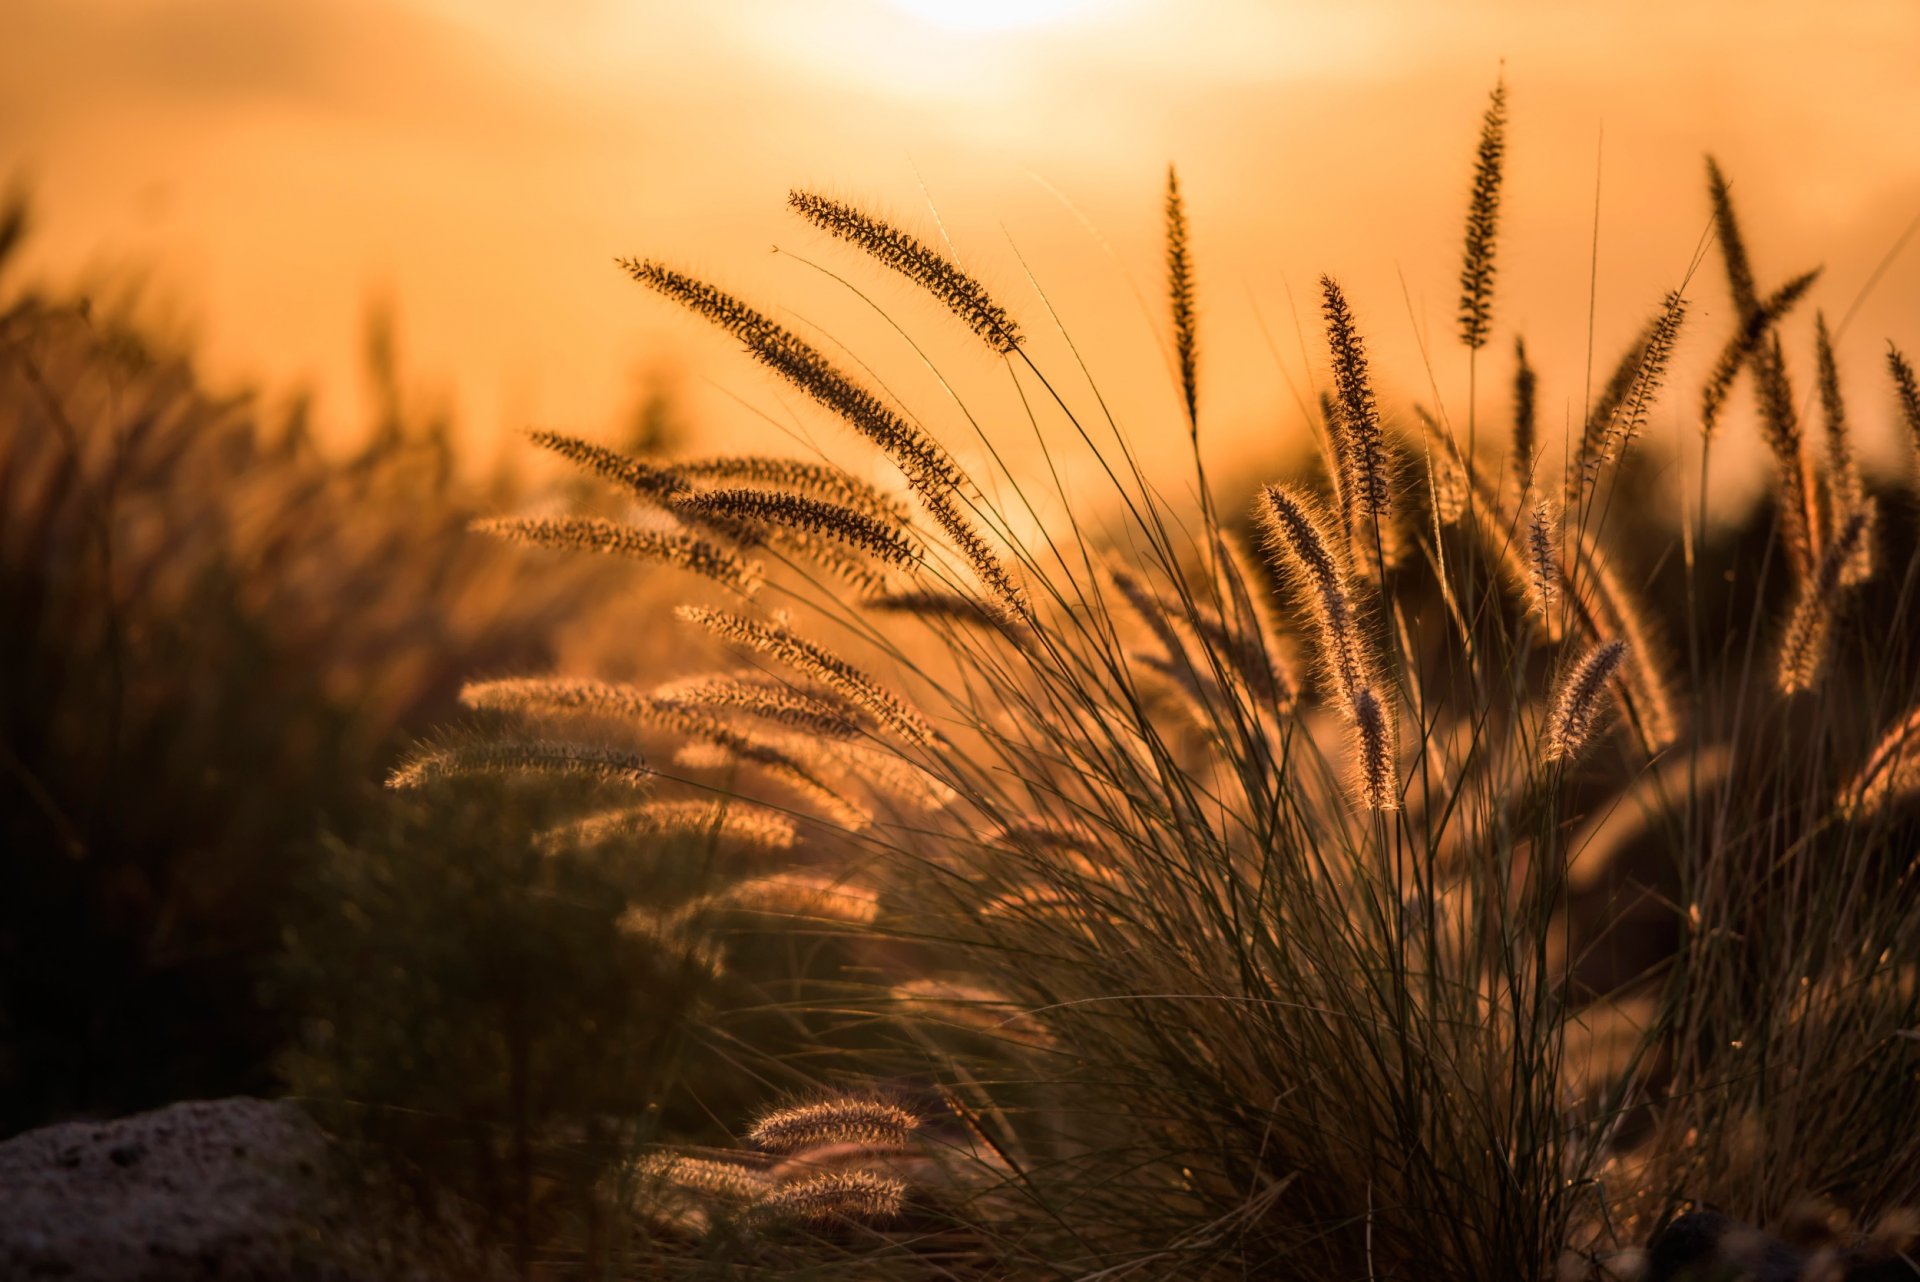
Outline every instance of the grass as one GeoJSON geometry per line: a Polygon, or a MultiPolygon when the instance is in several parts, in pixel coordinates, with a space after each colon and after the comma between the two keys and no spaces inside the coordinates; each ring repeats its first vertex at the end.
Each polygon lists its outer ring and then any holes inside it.
{"type": "MultiPolygon", "coordinates": [[[[397,410],[363,458],[334,468],[199,392],[181,361],[132,360],[77,309],[15,299],[5,321],[7,524],[12,671],[75,675],[9,728],[10,824],[33,852],[13,903],[83,901],[93,873],[224,834],[206,870],[260,869],[247,850],[308,850],[278,969],[298,1034],[269,1048],[297,1094],[483,1209],[524,1275],[1519,1279],[1667,1275],[1716,1210],[1814,1252],[1911,1250],[1920,1183],[1920,916],[1914,862],[1920,770],[1914,463],[1891,487],[1861,473],[1855,422],[1892,421],[1920,451],[1920,396],[1898,346],[1851,384],[1846,334],[1816,322],[1806,392],[1794,382],[1811,272],[1765,290],[1718,167],[1706,187],[1733,318],[1676,448],[1701,453],[1699,494],[1680,499],[1648,468],[1657,405],[1687,403],[1671,369],[1716,288],[1694,271],[1658,300],[1557,454],[1535,418],[1540,386],[1496,293],[1508,102],[1503,84],[1482,116],[1462,256],[1458,339],[1470,404],[1391,405],[1367,352],[1378,304],[1321,279],[1327,376],[1310,475],[1209,478],[1203,275],[1176,175],[1166,183],[1167,329],[1190,476],[1148,474],[1078,368],[1037,356],[1045,331],[937,245],[835,198],[795,191],[797,215],[939,302],[980,346],[937,371],[963,418],[987,425],[988,387],[1011,386],[1045,450],[1032,476],[962,461],[916,414],[775,315],[653,258],[621,261],[634,280],[713,326],[851,442],[831,458],[684,458],[539,431],[532,442],[581,473],[578,514],[502,489],[485,518],[455,499],[444,427],[413,440],[397,410]],[[461,624],[467,722],[425,739],[387,774],[395,798],[315,844],[311,774],[359,780],[455,693],[446,668],[395,643],[444,617],[461,624]],[[1748,386],[1776,500],[1760,517],[1718,512],[1705,464],[1748,386]],[[685,600],[572,650],[547,633],[637,566],[685,600]],[[261,817],[163,841],[126,820],[174,814],[179,769],[230,763],[221,814],[261,817]],[[1512,418],[1496,426],[1480,388],[1511,338],[1512,418]],[[182,738],[168,711],[200,688],[221,695],[182,738]],[[337,751],[265,753],[344,719],[337,751]]],[[[1736,1267],[1738,1243],[1712,1236],[1697,1264],[1736,1267]]],[[[84,934],[7,929],[89,957],[84,934]]]]}
{"type": "MultiPolygon", "coordinates": [[[[1702,279],[1679,281],[1602,387],[1557,484],[1532,421],[1535,380],[1517,335],[1512,453],[1483,453],[1485,419],[1422,407],[1419,433],[1393,432],[1365,356],[1365,312],[1323,279],[1331,395],[1324,399],[1327,494],[1297,480],[1265,486],[1250,513],[1226,511],[1201,468],[1200,340],[1186,206],[1168,180],[1169,315],[1194,474],[1151,478],[1058,391],[1073,375],[1042,368],[1010,310],[946,253],[843,202],[796,191],[797,212],[941,300],[1018,386],[1038,440],[1082,442],[1108,480],[1113,523],[1014,538],[1024,477],[971,475],[909,414],[752,304],[651,259],[623,263],[635,278],[741,341],[751,357],[891,461],[912,514],[897,526],[762,462],[750,488],[715,488],[715,472],[547,436],[542,443],[628,489],[634,538],[708,546],[726,604],[680,611],[737,649],[760,685],[837,712],[851,738],[798,735],[743,702],[721,723],[676,726],[703,749],[662,764],[658,725],[590,708],[607,743],[647,752],[662,805],[711,794],[796,823],[795,860],[823,887],[859,888],[871,973],[839,991],[834,1007],[876,1029],[874,1047],[837,1077],[769,1065],[797,1096],[733,1151],[650,1158],[637,1193],[637,1249],[680,1260],[884,1275],[1526,1278],[1634,1273],[1655,1230],[1692,1205],[1799,1235],[1891,1224],[1920,1197],[1920,1007],[1910,733],[1920,674],[1910,640],[1913,486],[1869,496],[1853,463],[1830,334],[1818,336],[1827,460],[1808,449],[1783,331],[1812,274],[1761,298],[1723,175],[1710,166],[1710,202],[1738,322],[1701,402],[1704,440],[1744,376],[1778,469],[1778,520],[1725,537],[1706,486],[1685,521],[1609,527],[1616,508],[1657,498],[1636,461],[1702,279]],[[761,1142],[780,1117],[814,1117],[841,1182],[825,1184],[761,1142]],[[912,1135],[828,1123],[875,1108],[914,1113],[912,1135]],[[728,554],[767,562],[752,601],[728,554]],[[837,527],[836,557],[811,555],[837,527]]],[[[1499,323],[1494,283],[1507,99],[1499,87],[1483,121],[1461,276],[1460,344],[1476,373],[1499,323]]],[[[583,711],[548,701],[528,721],[542,735],[583,711]]],[[[1875,406],[1912,393],[1898,354],[1875,406]]],[[[972,371],[940,370],[963,410],[972,371]]]]}

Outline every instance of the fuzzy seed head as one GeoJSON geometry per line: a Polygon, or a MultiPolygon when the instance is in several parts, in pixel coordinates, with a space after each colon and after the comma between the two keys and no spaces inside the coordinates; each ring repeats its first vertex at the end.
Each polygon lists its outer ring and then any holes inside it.
{"type": "Polygon", "coordinates": [[[1012,353],[1023,339],[1005,310],[995,303],[981,284],[944,255],[908,233],[876,217],[828,197],[796,189],[789,193],[788,205],[802,217],[828,233],[851,244],[928,292],[997,352],[1012,353]]]}
{"type": "Polygon", "coordinates": [[[701,537],[680,532],[655,531],[599,517],[562,517],[558,518],[491,518],[472,522],[471,530],[516,542],[563,550],[576,550],[658,561],[708,577],[748,596],[756,592],[764,577],[759,563],[745,561],[733,551],[701,537]]]}
{"type": "Polygon", "coordinates": [[[1596,645],[1563,674],[1556,687],[1547,726],[1548,758],[1556,762],[1576,759],[1592,740],[1606,713],[1605,698],[1608,684],[1619,670],[1627,652],[1627,642],[1616,638],[1596,645]]]}
{"type": "Polygon", "coordinates": [[[762,1196],[754,1209],[768,1218],[799,1220],[816,1224],[843,1220],[874,1221],[898,1217],[905,1204],[907,1185],[896,1177],[864,1169],[828,1171],[776,1187],[762,1196]]]}
{"type": "Polygon", "coordinates": [[[748,1131],[746,1139],[760,1148],[773,1153],[789,1153],[830,1144],[851,1143],[882,1145],[905,1145],[922,1123],[917,1115],[894,1103],[877,1097],[860,1095],[838,1095],[804,1104],[773,1110],[761,1116],[748,1131]]]}

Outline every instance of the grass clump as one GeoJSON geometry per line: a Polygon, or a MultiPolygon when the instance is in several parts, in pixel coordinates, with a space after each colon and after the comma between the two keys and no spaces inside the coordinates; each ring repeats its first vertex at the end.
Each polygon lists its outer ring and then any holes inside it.
{"type": "MultiPolygon", "coordinates": [[[[802,193],[798,211],[934,295],[1004,364],[1041,439],[1082,441],[1111,482],[1111,521],[1020,538],[991,493],[1038,511],[1020,476],[971,477],[913,416],[729,293],[647,259],[624,264],[636,278],[712,323],[890,460],[909,506],[887,540],[845,539],[886,563],[887,577],[852,599],[804,553],[775,557],[760,595],[678,613],[856,731],[844,738],[648,722],[701,743],[656,752],[657,804],[690,806],[717,766],[774,757],[819,784],[780,794],[801,871],[739,880],[646,927],[768,907],[864,938],[871,983],[849,979],[827,1008],[875,1032],[849,1071],[814,1075],[841,1093],[766,1116],[745,1138],[851,1146],[853,1170],[776,1178],[760,1158],[673,1150],[653,1162],[701,1162],[665,1201],[636,1201],[642,1227],[683,1211],[686,1186],[711,1183],[716,1198],[670,1234],[637,1230],[676,1261],[797,1258],[848,1272],[1065,1276],[1601,1277],[1692,1201],[1777,1229],[1812,1195],[1872,1222],[1920,1198],[1920,1097],[1914,1090],[1920,904],[1909,859],[1918,655],[1899,631],[1866,662],[1875,620],[1907,618],[1916,565],[1911,529],[1870,521],[1842,445],[1823,468],[1803,447],[1781,327],[1811,276],[1761,298],[1722,174],[1708,188],[1738,325],[1726,382],[1750,370],[1779,499],[1756,556],[1711,521],[1706,493],[1691,520],[1623,542],[1608,518],[1631,486],[1682,336],[1692,279],[1674,282],[1571,436],[1564,491],[1541,483],[1536,377],[1516,339],[1513,484],[1432,407],[1422,441],[1393,432],[1346,292],[1321,279],[1332,391],[1323,401],[1331,493],[1280,477],[1234,514],[1193,459],[1192,502],[1087,431],[1087,417],[976,278],[882,219],[802,193]],[[912,1081],[930,1098],[910,1107],[869,1087],[912,1081]],[[876,1148],[915,1152],[910,1173],[879,1169],[876,1148]],[[1822,701],[1782,698],[1820,681],[1822,701]]],[[[834,520],[796,502],[686,495],[734,476],[833,474],[817,460],[691,467],[570,446],[561,453],[616,484],[637,476],[684,536],[770,548],[762,530],[834,520]]],[[[1462,269],[1462,338],[1471,365],[1489,348],[1506,98],[1498,88],[1484,120],[1462,269]]],[[[1168,182],[1169,308],[1187,436],[1198,451],[1199,334],[1186,209],[1168,182]]],[[[541,720],[635,717],[615,702],[549,700],[541,720]]],[[[1832,343],[1819,339],[1830,438],[1843,437],[1832,343]]],[[[1708,396],[1688,442],[1716,427],[1724,388],[1708,396]]],[[[856,481],[806,482],[838,504],[856,481]]]]}

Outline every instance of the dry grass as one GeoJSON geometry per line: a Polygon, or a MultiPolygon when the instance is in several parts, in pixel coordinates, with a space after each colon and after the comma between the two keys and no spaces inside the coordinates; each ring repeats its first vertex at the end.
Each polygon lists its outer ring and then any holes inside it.
{"type": "MultiPolygon", "coordinates": [[[[1920,1108],[1913,1090],[1920,913],[1910,864],[1917,653],[1900,632],[1868,664],[1841,593],[1909,619],[1915,549],[1890,543],[1851,460],[1831,334],[1818,334],[1827,465],[1804,449],[1782,325],[1811,275],[1762,298],[1718,167],[1708,187],[1737,323],[1687,443],[1716,428],[1735,378],[1751,372],[1761,435],[1778,462],[1776,516],[1761,557],[1726,559],[1703,492],[1658,595],[1646,589],[1665,546],[1618,546],[1609,521],[1654,419],[1696,283],[1676,281],[1598,394],[1570,449],[1564,493],[1542,490],[1535,378],[1516,340],[1513,486],[1433,409],[1424,442],[1390,433],[1354,307],[1331,277],[1321,280],[1332,392],[1324,401],[1332,494],[1287,479],[1262,487],[1252,514],[1225,517],[1195,458],[1190,506],[1095,439],[988,288],[906,231],[842,204],[797,192],[798,211],[942,300],[1022,392],[1038,436],[1082,441],[1112,479],[1117,532],[1012,541],[991,493],[1022,494],[1019,476],[969,477],[916,419],[728,292],[651,261],[627,263],[634,276],[745,344],[755,359],[883,453],[899,474],[904,521],[844,541],[889,564],[887,585],[849,601],[804,554],[767,571],[772,608],[680,612],[860,732],[845,742],[895,770],[847,769],[838,809],[797,793],[791,818],[812,873],[759,875],[709,903],[784,902],[872,938],[875,979],[835,1007],[892,1032],[869,1056],[871,1081],[932,1083],[924,1109],[855,1093],[768,1117],[747,1138],[913,1144],[925,1163],[912,1189],[876,1169],[804,1176],[729,1211],[717,1198],[678,1256],[784,1251],[886,1275],[921,1266],[1017,1276],[1534,1278],[1599,1270],[1690,1199],[1776,1226],[1810,1193],[1835,1199],[1865,1223],[1920,1199],[1920,1108]],[[1616,808],[1641,824],[1609,859],[1582,853],[1616,808]],[[828,1227],[797,1239],[769,1233],[769,1207],[828,1227]],[[928,993],[985,993],[964,1021],[928,993]],[[1264,566],[1233,552],[1250,525],[1265,537],[1264,566]],[[1314,679],[1294,677],[1293,648],[1314,655],[1314,679]],[[821,909],[853,884],[859,912],[821,909]]],[[[597,475],[656,496],[683,538],[761,546],[764,527],[832,522],[797,496],[855,492],[815,460],[741,465],[769,497],[686,499],[727,469],[560,450],[597,475]]],[[[1477,362],[1490,339],[1506,99],[1499,88],[1484,119],[1461,274],[1461,360],[1477,362]]],[[[1186,430],[1198,448],[1200,336],[1187,213],[1169,179],[1169,312],[1186,430]]],[[[816,781],[828,757],[780,745],[816,781]]],[[[1895,395],[1912,399],[1911,375],[1894,355],[1895,395]]]]}

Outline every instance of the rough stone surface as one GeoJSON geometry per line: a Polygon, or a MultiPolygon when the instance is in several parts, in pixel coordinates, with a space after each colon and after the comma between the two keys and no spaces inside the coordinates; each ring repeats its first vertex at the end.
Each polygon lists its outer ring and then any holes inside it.
{"type": "Polygon", "coordinates": [[[369,1282],[437,1275],[399,1262],[338,1190],[328,1141],[318,1127],[290,1103],[238,1098],[184,1103],[115,1121],[66,1123],[26,1133],[0,1144],[0,1277],[71,1282],[224,1282],[245,1279],[249,1282],[369,1282]]]}

